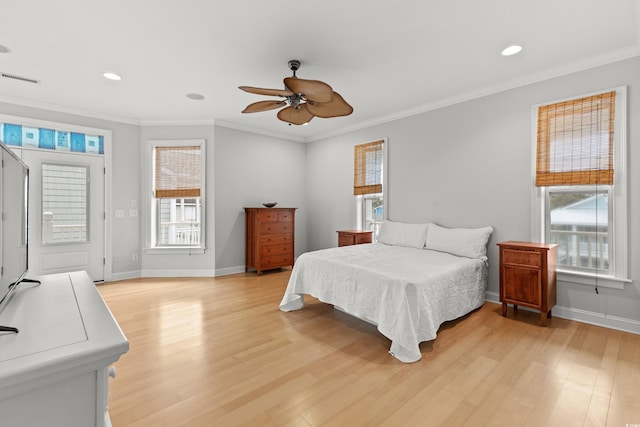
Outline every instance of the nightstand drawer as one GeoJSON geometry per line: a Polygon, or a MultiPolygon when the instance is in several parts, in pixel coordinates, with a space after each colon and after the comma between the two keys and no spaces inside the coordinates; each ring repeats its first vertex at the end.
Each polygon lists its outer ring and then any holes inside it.
{"type": "Polygon", "coordinates": [[[506,264],[511,264],[528,267],[537,268],[541,267],[542,263],[542,255],[540,252],[536,252],[521,250],[504,248],[503,255],[503,262],[506,264]]]}
{"type": "Polygon", "coordinates": [[[338,230],[338,246],[346,246],[362,244],[368,243],[372,243],[373,239],[373,231],[369,230],[338,230]]]}
{"type": "Polygon", "coordinates": [[[347,246],[354,245],[355,243],[355,236],[351,234],[347,234],[349,235],[339,235],[338,242],[338,246],[347,246]]]}

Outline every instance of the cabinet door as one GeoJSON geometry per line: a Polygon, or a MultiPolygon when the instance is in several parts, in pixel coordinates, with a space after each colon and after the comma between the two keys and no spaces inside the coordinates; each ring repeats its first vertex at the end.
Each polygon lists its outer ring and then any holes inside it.
{"type": "Polygon", "coordinates": [[[542,299],[541,291],[541,282],[540,271],[537,269],[524,268],[505,265],[503,271],[504,296],[506,301],[522,305],[527,305],[540,308],[542,299]]]}

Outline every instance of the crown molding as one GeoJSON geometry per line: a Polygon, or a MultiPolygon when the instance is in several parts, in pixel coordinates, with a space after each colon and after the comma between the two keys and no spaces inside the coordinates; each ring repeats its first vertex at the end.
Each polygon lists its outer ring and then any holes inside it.
{"type": "Polygon", "coordinates": [[[531,74],[506,82],[476,91],[470,92],[413,108],[360,123],[353,126],[336,130],[332,132],[321,134],[307,138],[307,142],[313,142],[322,140],[378,125],[420,114],[491,95],[570,74],[610,64],[640,56],[640,46],[635,46],[630,48],[613,51],[608,54],[587,60],[575,62],[569,65],[539,73],[531,74]]]}
{"type": "Polygon", "coordinates": [[[23,106],[32,108],[43,109],[48,111],[57,112],[92,118],[121,123],[140,126],[140,121],[139,120],[117,115],[109,114],[88,110],[38,101],[3,95],[0,94],[0,102],[23,106]]]}
{"type": "Polygon", "coordinates": [[[139,126],[143,127],[170,126],[214,126],[217,122],[213,119],[201,119],[199,120],[144,120],[139,122],[139,126]]]}
{"type": "Polygon", "coordinates": [[[264,129],[255,128],[228,121],[216,120],[216,126],[219,126],[232,129],[253,133],[276,138],[288,140],[296,142],[301,142],[305,143],[308,142],[308,138],[300,137],[294,137],[290,135],[281,133],[263,130],[264,129]]]}
{"type": "Polygon", "coordinates": [[[295,137],[290,135],[247,126],[228,121],[214,119],[192,120],[142,120],[116,115],[15,97],[0,95],[0,102],[99,119],[144,127],[163,126],[219,126],[281,139],[305,143],[319,141],[416,115],[528,85],[601,66],[640,56],[640,44],[627,48],[614,51],[607,54],[572,63],[572,64],[539,73],[530,74],[516,79],[476,91],[469,92],[455,96],[358,123],[352,126],[338,128],[332,131],[306,137],[295,137]]]}

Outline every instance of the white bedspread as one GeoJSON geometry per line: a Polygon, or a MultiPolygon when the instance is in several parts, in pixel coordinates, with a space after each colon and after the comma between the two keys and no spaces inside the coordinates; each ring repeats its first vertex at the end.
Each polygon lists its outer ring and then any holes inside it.
{"type": "Polygon", "coordinates": [[[415,362],[421,358],[419,342],[435,339],[438,328],[443,322],[455,319],[483,305],[487,278],[487,266],[486,261],[455,256],[448,253],[380,244],[366,244],[328,249],[305,253],[297,259],[280,306],[281,311],[290,311],[302,308],[304,304],[304,294],[309,294],[326,303],[332,304],[355,316],[376,324],[379,331],[392,341],[390,353],[404,363],[415,362]]]}

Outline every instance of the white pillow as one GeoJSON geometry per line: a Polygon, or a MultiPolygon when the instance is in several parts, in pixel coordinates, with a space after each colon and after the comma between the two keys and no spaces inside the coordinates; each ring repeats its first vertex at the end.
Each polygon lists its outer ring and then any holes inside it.
{"type": "Polygon", "coordinates": [[[476,258],[486,260],[486,248],[488,240],[493,230],[490,226],[479,228],[447,228],[439,226],[435,224],[429,224],[425,245],[427,249],[450,253],[454,255],[472,258],[476,258]]]}
{"type": "Polygon", "coordinates": [[[427,224],[414,224],[389,221],[385,220],[382,224],[378,235],[377,242],[389,245],[410,247],[420,249],[424,248],[425,241],[427,233],[427,224]]]}

